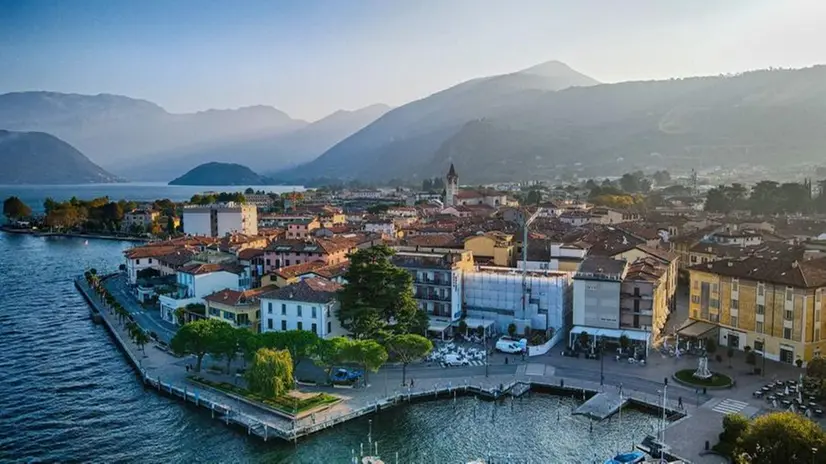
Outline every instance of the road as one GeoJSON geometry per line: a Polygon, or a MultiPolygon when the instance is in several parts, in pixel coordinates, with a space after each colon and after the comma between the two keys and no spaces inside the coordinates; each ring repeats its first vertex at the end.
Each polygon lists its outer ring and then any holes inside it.
{"type": "Polygon", "coordinates": [[[168,344],[177,331],[176,327],[160,318],[159,310],[151,309],[147,310],[140,305],[130,290],[125,275],[118,275],[105,281],[105,286],[109,291],[134,318],[137,323],[143,328],[151,332],[155,332],[161,340],[168,344]]]}

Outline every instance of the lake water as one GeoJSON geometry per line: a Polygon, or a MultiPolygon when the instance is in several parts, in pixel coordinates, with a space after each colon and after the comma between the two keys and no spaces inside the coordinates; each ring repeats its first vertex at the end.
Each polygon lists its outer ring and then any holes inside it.
{"type": "Polygon", "coordinates": [[[0,185],[0,201],[10,196],[17,196],[36,212],[43,212],[43,201],[49,196],[57,201],[69,200],[72,196],[86,200],[106,196],[115,201],[122,199],[137,201],[152,201],[165,198],[175,201],[189,200],[194,194],[207,191],[228,192],[242,192],[248,188],[269,192],[280,193],[306,190],[301,186],[174,186],[163,183],[150,183],[87,184],[75,185],[0,185]]]}
{"type": "Polygon", "coordinates": [[[116,268],[128,243],[113,241],[91,240],[87,246],[82,239],[33,237],[0,233],[0,462],[103,462],[190,463],[201,462],[348,463],[351,452],[367,441],[371,418],[373,438],[379,445],[379,452],[388,464],[394,464],[397,451],[400,463],[462,463],[491,454],[502,456],[511,453],[516,459],[510,462],[553,463],[601,462],[616,449],[628,449],[656,429],[658,418],[635,410],[624,411],[622,426],[617,419],[594,424],[591,432],[587,418],[569,414],[577,403],[572,399],[540,394],[498,404],[468,397],[421,403],[395,408],[330,429],[292,444],[278,441],[264,442],[210,418],[207,413],[144,389],[104,328],[91,322],[87,305],[72,285],[72,278],[91,266],[101,270],[116,268]]]}

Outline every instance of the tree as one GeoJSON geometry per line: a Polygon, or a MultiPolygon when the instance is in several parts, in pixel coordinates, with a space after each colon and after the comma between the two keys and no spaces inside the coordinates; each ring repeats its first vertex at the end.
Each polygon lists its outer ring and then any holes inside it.
{"type": "Polygon", "coordinates": [[[15,196],[10,196],[4,201],[3,208],[3,215],[10,219],[18,219],[31,216],[32,212],[31,208],[15,196]]]}
{"type": "Polygon", "coordinates": [[[135,334],[134,339],[135,343],[139,346],[144,354],[145,356],[145,345],[150,342],[150,338],[148,334],[144,330],[140,330],[135,334]]]}
{"type": "Polygon", "coordinates": [[[253,188],[249,187],[244,192],[245,195],[250,195],[255,193],[255,190],[253,188]]]}
{"type": "Polygon", "coordinates": [[[382,245],[356,251],[350,257],[350,266],[344,278],[347,282],[339,292],[340,309],[337,315],[344,328],[350,331],[355,338],[373,338],[381,331],[389,330],[395,333],[409,333],[414,330],[420,330],[424,319],[413,297],[412,277],[409,272],[392,264],[391,258],[395,251],[382,245]]]}
{"type": "Polygon", "coordinates": [[[408,364],[426,356],[432,351],[433,347],[432,342],[426,338],[422,336],[414,334],[406,334],[404,335],[395,335],[389,338],[386,343],[387,351],[394,356],[395,359],[402,363],[403,369],[402,385],[406,385],[406,368],[408,364]]]}
{"type": "Polygon", "coordinates": [[[734,356],[734,348],[730,347],[727,350],[727,356],[729,364],[729,367],[731,367],[731,360],[734,356]]]}
{"type": "Polygon", "coordinates": [[[659,186],[663,186],[671,182],[671,177],[670,173],[666,170],[656,171],[653,175],[653,179],[655,183],[659,186]]]}
{"type": "Polygon", "coordinates": [[[807,376],[822,380],[826,378],[826,358],[820,357],[815,357],[809,361],[806,368],[806,372],[807,376]]]}
{"type": "Polygon", "coordinates": [[[510,337],[514,337],[516,333],[517,329],[516,325],[514,323],[510,323],[507,328],[508,333],[510,337]]]}
{"type": "Polygon", "coordinates": [[[290,352],[293,362],[293,368],[297,367],[301,359],[309,357],[316,353],[316,347],[319,342],[319,337],[313,332],[301,330],[289,330],[281,332],[267,332],[262,335],[262,346],[269,348],[280,349],[285,349],[290,352]]]}
{"type": "Polygon", "coordinates": [[[715,353],[717,349],[717,345],[716,341],[712,338],[708,338],[706,339],[705,340],[705,348],[706,352],[710,354],[714,354],[715,353]]]}
{"type": "Polygon", "coordinates": [[[228,325],[228,323],[214,319],[200,319],[183,325],[177,332],[170,342],[170,347],[176,354],[181,355],[188,353],[195,355],[197,359],[195,369],[196,372],[200,372],[203,358],[207,352],[211,351],[215,345],[216,341],[216,335],[228,325]]]}
{"type": "Polygon", "coordinates": [[[529,205],[537,205],[541,202],[542,198],[542,197],[541,193],[537,190],[535,190],[531,189],[526,198],[526,204],[529,205]]]}
{"type": "Polygon", "coordinates": [[[291,390],[294,384],[292,360],[288,351],[284,350],[274,350],[267,348],[260,348],[256,352],[249,367],[244,374],[249,390],[262,396],[273,399],[285,394],[291,390]]]}
{"type": "Polygon", "coordinates": [[[367,380],[367,375],[368,371],[376,372],[387,360],[388,356],[386,349],[374,340],[351,340],[350,343],[342,347],[341,359],[357,364],[363,367],[365,372],[365,383],[367,380]]]}
{"type": "Polygon", "coordinates": [[[795,463],[826,462],[826,436],[821,428],[817,424],[806,418],[791,412],[778,412],[758,417],[752,421],[739,440],[737,450],[738,462],[743,464],[750,463],[795,463]]]}
{"type": "Polygon", "coordinates": [[[624,334],[620,336],[619,341],[620,346],[623,351],[625,351],[628,347],[630,343],[630,338],[626,335],[624,334]]]}
{"type": "Polygon", "coordinates": [[[743,434],[746,432],[749,426],[749,422],[747,418],[740,414],[734,414],[730,413],[723,416],[723,432],[720,433],[719,438],[720,442],[713,447],[715,451],[729,458],[733,458],[736,452],[738,442],[743,434]]]}
{"type": "Polygon", "coordinates": [[[459,333],[463,335],[467,335],[468,330],[468,326],[465,320],[463,319],[459,321],[457,329],[458,329],[459,333]]]}
{"type": "Polygon", "coordinates": [[[476,330],[478,337],[483,338],[485,335],[485,330],[484,326],[481,325],[477,327],[476,330]]]}
{"type": "Polygon", "coordinates": [[[226,373],[230,375],[231,364],[237,357],[239,349],[239,331],[248,331],[245,329],[237,329],[228,324],[224,324],[218,328],[214,334],[214,339],[209,349],[210,354],[218,358],[222,358],[226,360],[226,373]]]}

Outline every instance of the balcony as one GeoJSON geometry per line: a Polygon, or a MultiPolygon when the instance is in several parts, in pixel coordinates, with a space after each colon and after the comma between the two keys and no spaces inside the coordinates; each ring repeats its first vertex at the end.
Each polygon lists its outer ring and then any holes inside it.
{"type": "Polygon", "coordinates": [[[451,302],[451,295],[449,294],[442,296],[438,294],[434,293],[430,293],[416,292],[413,297],[418,300],[438,301],[445,302],[451,302]]]}
{"type": "Polygon", "coordinates": [[[446,286],[451,286],[452,282],[448,279],[440,278],[432,278],[417,276],[413,276],[414,283],[419,284],[425,285],[446,286]]]}

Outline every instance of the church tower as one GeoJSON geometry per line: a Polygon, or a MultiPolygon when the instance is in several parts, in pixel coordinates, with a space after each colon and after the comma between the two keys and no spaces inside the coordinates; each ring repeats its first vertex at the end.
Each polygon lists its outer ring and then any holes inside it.
{"type": "Polygon", "coordinates": [[[449,170],[446,177],[445,202],[445,206],[455,206],[456,196],[459,190],[458,187],[458,176],[456,173],[453,163],[451,163],[449,170]]]}

